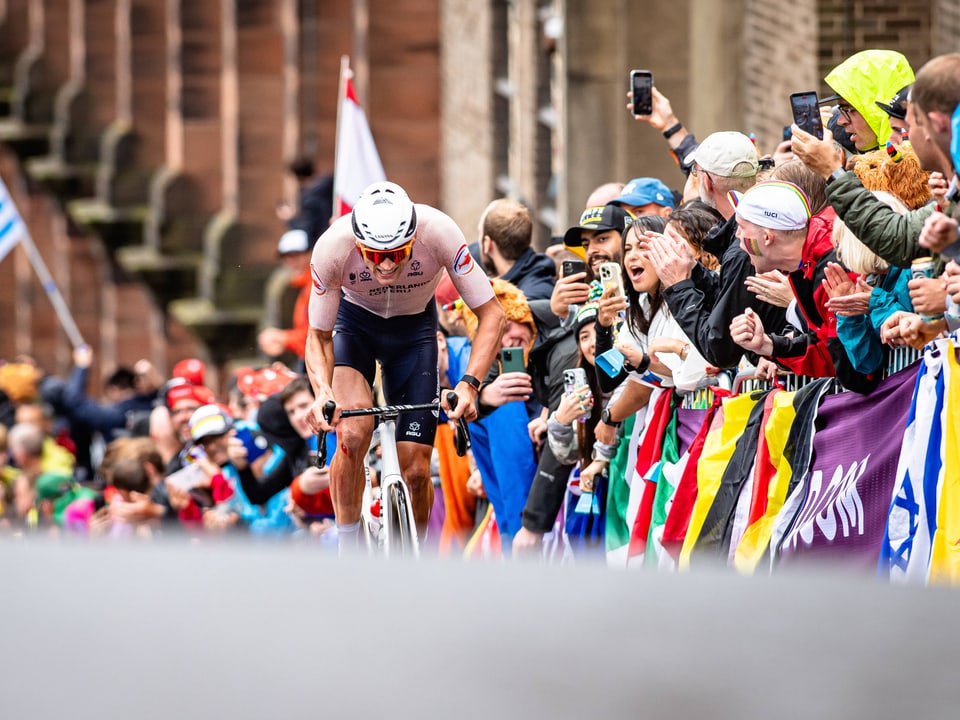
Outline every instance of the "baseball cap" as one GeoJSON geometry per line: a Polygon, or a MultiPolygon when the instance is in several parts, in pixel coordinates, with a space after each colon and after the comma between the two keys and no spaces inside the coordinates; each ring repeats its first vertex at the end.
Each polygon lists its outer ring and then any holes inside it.
{"type": "Polygon", "coordinates": [[[167,383],[165,392],[163,393],[168,409],[173,410],[177,404],[183,400],[188,399],[203,405],[215,402],[215,396],[213,392],[204,386],[194,385],[184,381],[181,377],[167,383]]]}
{"type": "Polygon", "coordinates": [[[805,229],[811,215],[808,200],[804,192],[797,185],[785,181],[773,180],[759,183],[742,193],[732,191],[728,194],[736,208],[736,216],[764,228],[789,231],[805,229]]]}
{"type": "Polygon", "coordinates": [[[904,121],[906,117],[906,105],[912,83],[899,90],[888,103],[883,103],[875,100],[875,104],[883,110],[890,116],[904,121]]]}
{"type": "Polygon", "coordinates": [[[309,238],[305,230],[299,229],[292,229],[284,232],[278,243],[277,251],[281,255],[304,252],[308,251],[310,248],[309,238]]]}
{"type": "Polygon", "coordinates": [[[693,151],[684,158],[684,164],[689,166],[695,163],[707,172],[724,177],[751,177],[756,175],[759,166],[756,146],[746,135],[735,131],[721,131],[710,135],[693,151]],[[748,163],[749,167],[737,169],[742,163],[748,163]]]}
{"type": "Polygon", "coordinates": [[[190,435],[193,442],[198,442],[205,438],[224,435],[233,427],[233,419],[216,404],[208,404],[200,407],[190,416],[189,425],[190,435]]]}
{"type": "Polygon", "coordinates": [[[173,366],[172,373],[172,377],[177,378],[181,378],[193,385],[204,385],[205,365],[201,360],[194,358],[188,358],[178,362],[173,366]]]}
{"type": "Polygon", "coordinates": [[[237,373],[237,387],[243,395],[262,400],[282,390],[294,379],[298,377],[297,373],[284,366],[275,365],[257,370],[247,369],[237,373]]]}
{"type": "Polygon", "coordinates": [[[674,208],[674,199],[672,191],[659,179],[651,177],[641,177],[633,179],[626,184],[618,197],[610,201],[610,204],[637,206],[647,205],[652,203],[665,207],[674,208]]]}
{"type": "Polygon", "coordinates": [[[601,231],[616,230],[622,233],[633,219],[633,215],[618,205],[608,203],[607,205],[591,207],[584,210],[580,217],[579,224],[567,230],[564,236],[564,245],[569,248],[582,250],[581,230],[601,231]]]}

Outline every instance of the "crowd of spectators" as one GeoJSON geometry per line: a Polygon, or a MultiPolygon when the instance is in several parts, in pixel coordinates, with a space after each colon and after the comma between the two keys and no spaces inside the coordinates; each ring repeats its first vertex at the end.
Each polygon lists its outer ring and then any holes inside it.
{"type": "MultiPolygon", "coordinates": [[[[587,200],[579,220],[543,255],[532,248],[533,223],[525,205],[513,199],[494,200],[480,218],[472,251],[490,277],[507,318],[503,352],[524,358],[521,367],[493,367],[481,385],[471,453],[461,461],[452,450],[452,433],[442,423],[434,447],[435,504],[425,546],[443,553],[472,552],[474,533],[495,534],[501,554],[525,555],[554,551],[573,558],[602,552],[607,494],[617,481],[611,462],[623,447],[637,444],[658,395],[667,392],[681,402],[706,388],[729,387],[734,375],[832,377],[843,390],[869,394],[884,374],[891,347],[918,347],[960,323],[954,299],[960,300],[956,157],[950,154],[960,101],[960,53],[935,57],[915,74],[900,52],[865,49],[836,66],[824,80],[836,94],[823,100],[823,139],[792,126],[792,136],[764,155],[749,136],[731,128],[699,141],[677,118],[666,95],[653,88],[653,113],[637,120],[662,133],[686,181],[673,190],[658,178],[642,177],[599,185],[587,200]],[[910,272],[916,259],[930,259],[925,276],[910,272]]],[[[0,367],[0,460],[4,530],[137,538],[180,532],[200,537],[240,533],[313,539],[324,546],[335,532],[327,471],[312,463],[316,442],[305,422],[313,391],[303,375],[278,363],[238,370],[221,398],[205,385],[205,365],[195,357],[178,364],[167,379],[143,359],[106,377],[98,401],[89,396],[91,352],[78,347],[69,379],[48,376],[32,358],[17,358],[0,367]]],[[[437,290],[440,386],[449,388],[463,374],[477,322],[446,279],[437,290]]],[[[293,226],[278,246],[299,286],[309,290],[308,269],[302,264],[318,231],[293,226]]],[[[291,351],[303,358],[303,324],[287,332],[268,327],[259,339],[268,357],[291,351]]],[[[376,483],[375,445],[367,458],[376,483]]]]}

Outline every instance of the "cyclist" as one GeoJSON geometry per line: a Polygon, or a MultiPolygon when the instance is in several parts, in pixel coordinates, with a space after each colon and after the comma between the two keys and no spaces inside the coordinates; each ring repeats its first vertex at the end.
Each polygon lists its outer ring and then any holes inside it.
{"type": "MultiPolygon", "coordinates": [[[[388,404],[431,403],[438,395],[437,312],[433,294],[445,268],[463,299],[480,320],[467,370],[454,388],[459,402],[452,411],[443,397],[443,409],[451,419],[475,419],[479,387],[498,351],[505,323],[504,314],[481,267],[472,259],[462,232],[449,216],[430,206],[412,203],[404,190],[392,182],[377,182],[364,190],[350,215],[339,218],[316,242],[311,263],[313,287],[309,307],[310,326],[305,355],[307,373],[315,390],[315,401],[306,419],[314,432],[338,430],[337,450],[331,463],[330,484],[341,550],[358,546],[362,495],[365,482],[363,461],[374,428],[371,417],[350,418],[340,422],[339,411],[328,425],[322,410],[329,399],[345,409],[372,405],[376,361],[380,361],[383,391],[388,404]]],[[[401,468],[411,492],[415,521],[421,533],[425,529],[434,498],[429,466],[438,416],[432,411],[403,413],[397,421],[397,447],[401,468]]]]}

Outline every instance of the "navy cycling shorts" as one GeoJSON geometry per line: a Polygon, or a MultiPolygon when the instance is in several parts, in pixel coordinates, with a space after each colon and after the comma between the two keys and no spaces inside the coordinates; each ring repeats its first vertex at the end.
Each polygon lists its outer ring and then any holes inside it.
{"type": "MultiPolygon", "coordinates": [[[[418,404],[434,402],[439,395],[437,328],[437,315],[435,303],[431,301],[425,310],[419,314],[384,318],[341,299],[333,335],[335,365],[351,367],[361,373],[372,387],[375,378],[376,362],[380,362],[384,397],[388,404],[418,404]]],[[[436,411],[425,410],[401,413],[397,421],[397,440],[433,445],[438,419],[436,411]]]]}

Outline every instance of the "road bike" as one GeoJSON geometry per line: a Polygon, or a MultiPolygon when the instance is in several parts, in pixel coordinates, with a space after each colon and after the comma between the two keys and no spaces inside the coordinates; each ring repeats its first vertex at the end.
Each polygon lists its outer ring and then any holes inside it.
{"type": "MultiPolygon", "coordinates": [[[[401,412],[428,410],[439,412],[439,402],[425,404],[390,405],[344,410],[339,414],[341,418],[373,416],[379,420],[379,430],[381,454],[380,493],[380,529],[375,542],[385,556],[398,555],[419,556],[419,542],[409,488],[403,477],[396,446],[396,421],[401,412]]],[[[457,422],[455,437],[455,448],[458,455],[464,457],[470,445],[469,433],[465,420],[461,417],[457,422]]],[[[325,433],[318,437],[317,463],[321,468],[326,462],[325,433]]],[[[336,410],[336,404],[329,400],[324,406],[324,416],[328,423],[332,421],[336,410]]],[[[451,409],[455,409],[458,399],[456,393],[448,392],[447,399],[451,409]]]]}

